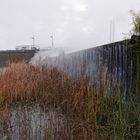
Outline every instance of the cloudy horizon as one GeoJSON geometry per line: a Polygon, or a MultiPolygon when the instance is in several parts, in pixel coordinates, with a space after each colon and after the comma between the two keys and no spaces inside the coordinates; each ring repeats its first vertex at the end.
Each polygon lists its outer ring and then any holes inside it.
{"type": "Polygon", "coordinates": [[[16,0],[0,0],[0,50],[9,49],[13,49],[19,45],[28,45],[32,44],[32,36],[35,35],[35,44],[41,47],[51,46],[51,39],[50,37],[53,32],[55,46],[70,48],[87,48],[105,44],[110,42],[110,24],[113,19],[115,25],[114,38],[115,39],[111,41],[118,41],[123,39],[124,35],[123,33],[127,34],[131,29],[131,16],[129,12],[132,9],[136,10],[140,9],[140,4],[139,0],[116,0],[118,1],[106,0],[73,0],[27,0],[22,1],[16,0]]]}

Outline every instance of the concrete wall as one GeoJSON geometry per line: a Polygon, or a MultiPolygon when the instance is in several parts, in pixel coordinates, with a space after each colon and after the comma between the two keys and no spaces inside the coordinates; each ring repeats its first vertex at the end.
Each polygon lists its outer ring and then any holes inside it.
{"type": "Polygon", "coordinates": [[[139,39],[135,36],[133,36],[130,40],[126,40],[105,45],[88,49],[76,52],[69,54],[64,54],[50,61],[50,63],[53,67],[56,66],[63,70],[73,77],[78,78],[81,74],[85,76],[90,82],[98,81],[101,69],[102,66],[104,70],[103,70],[105,77],[107,79],[110,89],[116,80],[118,84],[119,83],[121,91],[124,95],[130,93],[135,87],[136,77],[137,79],[140,73],[138,72],[139,68],[140,61],[139,60],[139,53],[137,50],[140,46],[137,45],[137,49],[135,49],[135,55],[134,53],[134,49],[139,39]]]}

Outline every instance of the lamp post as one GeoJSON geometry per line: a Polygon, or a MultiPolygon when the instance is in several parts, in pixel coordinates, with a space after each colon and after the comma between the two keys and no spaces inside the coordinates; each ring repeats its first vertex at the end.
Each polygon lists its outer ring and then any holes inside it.
{"type": "Polygon", "coordinates": [[[50,36],[51,40],[52,47],[54,47],[54,38],[53,34],[50,36]]]}
{"type": "Polygon", "coordinates": [[[34,34],[32,38],[33,42],[33,47],[35,47],[35,39],[34,34]]]}

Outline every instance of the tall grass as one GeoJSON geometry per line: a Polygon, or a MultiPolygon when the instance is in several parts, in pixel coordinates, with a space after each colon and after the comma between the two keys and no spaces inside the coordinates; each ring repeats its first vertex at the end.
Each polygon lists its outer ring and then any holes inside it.
{"type": "Polygon", "coordinates": [[[38,97],[42,89],[43,83],[43,79],[42,74],[39,70],[34,68],[34,67],[23,62],[23,63],[12,64],[7,67],[4,73],[0,75],[0,104],[3,105],[9,105],[13,103],[22,102],[34,101],[37,100],[38,97]]]}
{"type": "MultiPolygon", "coordinates": [[[[57,70],[57,68],[42,67],[42,69],[33,67],[29,64],[24,62],[20,63],[16,63],[12,64],[7,67],[5,72],[0,75],[0,104],[1,108],[5,108],[6,105],[7,109],[16,104],[33,104],[37,103],[52,107],[58,110],[66,116],[67,120],[67,125],[65,126],[68,134],[66,135],[63,131],[60,139],[88,140],[106,140],[113,139],[117,140],[130,139],[140,139],[140,125],[139,127],[140,119],[140,106],[131,100],[125,101],[122,99],[118,84],[116,83],[113,88],[112,86],[113,92],[110,96],[108,93],[108,83],[100,71],[100,84],[95,83],[89,84],[86,79],[81,76],[81,78],[76,80],[72,79],[67,75],[63,71],[57,70]]],[[[1,109],[1,113],[4,114],[2,111],[1,109]]]]}

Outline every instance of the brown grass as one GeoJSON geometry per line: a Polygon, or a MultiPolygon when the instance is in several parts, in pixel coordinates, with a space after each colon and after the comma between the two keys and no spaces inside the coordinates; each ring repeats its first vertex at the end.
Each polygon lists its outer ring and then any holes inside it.
{"type": "Polygon", "coordinates": [[[100,80],[98,84],[96,82],[91,85],[89,85],[82,75],[81,78],[77,80],[74,80],[69,77],[63,72],[54,68],[50,69],[49,67],[40,68],[36,68],[29,64],[23,62],[21,63],[16,63],[9,65],[4,73],[0,74],[0,120],[6,121],[9,117],[10,107],[18,103],[28,104],[32,103],[33,104],[37,103],[45,105],[48,107],[52,107],[64,114],[66,121],[65,126],[65,130],[60,133],[59,139],[68,139],[69,135],[72,139],[79,140],[100,140],[121,139],[139,139],[139,127],[140,109],[139,104],[133,103],[133,98],[128,101],[124,101],[121,95],[118,84],[114,79],[113,83],[114,87],[112,87],[113,93],[111,94],[108,93],[108,83],[105,79],[102,66],[99,72],[100,80]]]}
{"type": "Polygon", "coordinates": [[[23,62],[22,63],[12,64],[7,67],[5,72],[4,73],[0,75],[0,101],[1,105],[5,104],[9,104],[19,102],[25,101],[26,102],[30,101],[37,100],[38,97],[40,92],[42,89],[43,80],[42,73],[37,69],[36,69],[32,66],[23,62]]]}
{"type": "Polygon", "coordinates": [[[96,119],[96,115],[99,110],[100,106],[100,97],[97,88],[92,88],[86,84],[86,80],[82,78],[79,80],[74,80],[69,78],[66,74],[61,71],[59,71],[55,68],[51,69],[47,68],[41,70],[30,65],[24,62],[20,63],[16,63],[9,65],[6,69],[5,73],[0,75],[0,103],[1,107],[6,105],[9,106],[14,105],[18,103],[35,103],[37,102],[42,104],[46,104],[52,106],[61,111],[67,116],[67,120],[72,128],[73,130],[73,136],[77,139],[89,139],[92,137],[100,137],[100,139],[103,139],[102,135],[106,135],[106,137],[110,137],[101,127],[97,125],[96,119]]]}

